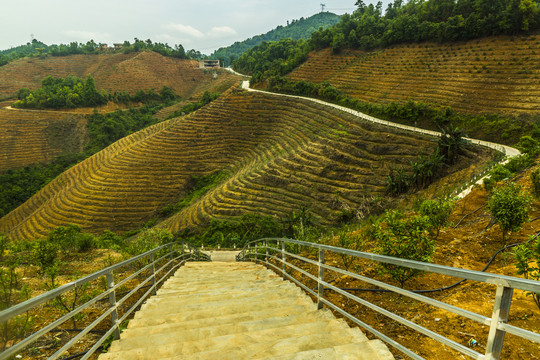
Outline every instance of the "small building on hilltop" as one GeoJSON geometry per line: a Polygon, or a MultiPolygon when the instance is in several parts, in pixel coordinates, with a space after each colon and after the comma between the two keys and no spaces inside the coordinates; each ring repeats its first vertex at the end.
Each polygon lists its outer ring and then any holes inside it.
{"type": "Polygon", "coordinates": [[[199,60],[199,68],[203,69],[212,68],[220,68],[220,61],[218,60],[199,60]]]}

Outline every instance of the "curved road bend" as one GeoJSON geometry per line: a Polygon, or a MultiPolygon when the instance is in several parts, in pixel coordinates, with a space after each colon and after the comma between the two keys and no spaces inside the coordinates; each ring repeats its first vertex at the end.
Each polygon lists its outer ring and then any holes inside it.
{"type": "MultiPolygon", "coordinates": [[[[358,111],[335,104],[312,98],[294,95],[277,93],[249,88],[249,81],[245,80],[242,84],[242,88],[250,91],[263,93],[306,100],[334,108],[351,114],[365,120],[387,126],[415,132],[437,137],[441,136],[440,132],[433,131],[382,120],[368,115],[358,111]]],[[[520,155],[520,151],[512,147],[495,143],[466,137],[465,139],[474,144],[487,147],[493,149],[506,155],[506,159],[501,162],[505,163],[510,158],[520,155]]],[[[469,187],[456,196],[462,198],[471,192],[473,186],[482,183],[483,177],[474,184],[469,187]]],[[[228,67],[229,71],[239,75],[246,76],[236,72],[228,67]]]]}

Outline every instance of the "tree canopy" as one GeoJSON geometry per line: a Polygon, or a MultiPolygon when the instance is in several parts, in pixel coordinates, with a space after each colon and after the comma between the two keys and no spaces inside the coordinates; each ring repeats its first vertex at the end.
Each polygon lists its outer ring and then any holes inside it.
{"type": "Polygon", "coordinates": [[[33,91],[23,88],[18,91],[17,96],[18,100],[13,105],[14,107],[25,108],[71,108],[89,106],[97,106],[106,104],[108,100],[107,96],[97,91],[94,80],[90,75],[84,80],[71,76],[64,78],[56,78],[49,76],[42,80],[42,87],[33,91]]]}
{"type": "Polygon", "coordinates": [[[210,57],[211,59],[222,60],[225,66],[229,66],[233,60],[237,59],[246,51],[260,44],[265,41],[278,41],[282,39],[291,39],[295,40],[304,39],[308,39],[314,31],[327,28],[339,22],[341,16],[328,12],[321,12],[307,18],[301,18],[297,20],[288,21],[286,26],[281,25],[270,31],[261,35],[254,36],[241,42],[236,42],[230,46],[221,48],[215,51],[210,57]]]}
{"type": "Polygon", "coordinates": [[[280,41],[276,43],[264,43],[247,51],[232,64],[235,69],[250,75],[256,75],[256,81],[277,75],[283,75],[301,63],[310,51],[325,48],[332,48],[336,54],[344,48],[368,50],[406,43],[432,41],[443,42],[468,40],[485,36],[526,34],[540,29],[540,0],[413,0],[406,2],[402,0],[395,0],[383,11],[382,3],[365,5],[364,1],[358,0],[355,4],[358,8],[351,14],[344,14],[336,25],[325,29],[321,28],[311,34],[311,38],[306,41],[280,41]]]}

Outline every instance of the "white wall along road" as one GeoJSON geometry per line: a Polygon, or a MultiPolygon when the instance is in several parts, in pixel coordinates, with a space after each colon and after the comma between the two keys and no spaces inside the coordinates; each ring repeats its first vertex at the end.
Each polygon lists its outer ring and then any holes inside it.
{"type": "MultiPolygon", "coordinates": [[[[312,98],[294,95],[276,93],[250,88],[248,79],[242,82],[242,88],[249,91],[287,97],[305,100],[331,107],[351,114],[361,119],[386,126],[392,127],[436,137],[440,137],[442,133],[438,132],[415,127],[392,122],[376,118],[355,110],[335,104],[312,98]]],[[[493,149],[506,155],[500,163],[505,163],[511,158],[521,154],[519,150],[509,146],[481,140],[469,138],[463,138],[471,143],[493,149]]],[[[462,198],[469,194],[473,187],[482,183],[484,176],[458,194],[457,195],[458,198],[462,198]]],[[[230,68],[226,69],[240,76],[246,76],[236,72],[230,68]]]]}

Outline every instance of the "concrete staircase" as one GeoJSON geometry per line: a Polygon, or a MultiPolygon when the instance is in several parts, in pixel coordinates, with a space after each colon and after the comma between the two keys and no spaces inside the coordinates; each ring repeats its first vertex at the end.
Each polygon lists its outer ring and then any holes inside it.
{"type": "Polygon", "coordinates": [[[158,294],[147,301],[122,333],[121,339],[112,343],[108,353],[100,355],[99,360],[124,359],[292,359],[371,359],[395,359],[380,340],[369,340],[358,328],[351,328],[342,320],[337,320],[328,310],[317,310],[316,304],[295,285],[263,267],[250,263],[217,262],[199,263],[190,262],[163,285],[158,294]]]}

